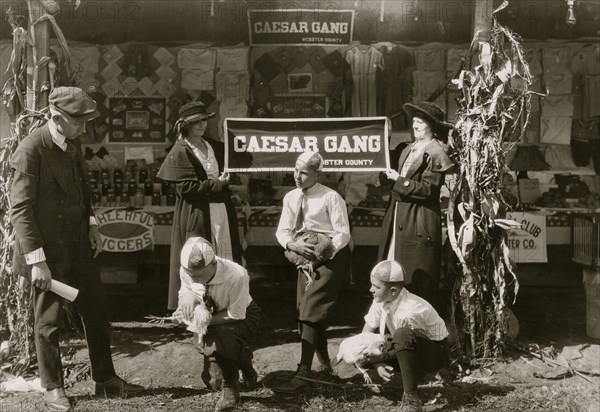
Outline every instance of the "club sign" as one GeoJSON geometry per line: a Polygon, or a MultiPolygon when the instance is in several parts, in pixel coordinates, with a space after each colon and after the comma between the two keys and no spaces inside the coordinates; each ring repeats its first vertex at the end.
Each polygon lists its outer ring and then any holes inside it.
{"type": "Polygon", "coordinates": [[[152,214],[140,211],[134,211],[123,209],[113,209],[96,215],[95,217],[98,224],[98,230],[102,239],[102,250],[108,252],[133,252],[152,248],[154,242],[153,237],[153,233],[154,219],[152,214]]]}

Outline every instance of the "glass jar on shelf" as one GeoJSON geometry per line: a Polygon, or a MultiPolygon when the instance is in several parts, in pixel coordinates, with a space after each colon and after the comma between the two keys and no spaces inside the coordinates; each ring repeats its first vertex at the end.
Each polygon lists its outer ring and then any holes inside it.
{"type": "Polygon", "coordinates": [[[123,183],[121,179],[117,180],[115,180],[114,184],[114,188],[115,196],[120,196],[123,192],[123,183]]]}
{"type": "Polygon", "coordinates": [[[99,190],[94,186],[92,189],[92,204],[96,206],[100,206],[101,198],[101,194],[99,190]]]}
{"type": "Polygon", "coordinates": [[[135,194],[135,207],[140,207],[140,208],[144,206],[144,194],[142,190],[143,189],[137,189],[136,193],[135,194]]]}
{"type": "Polygon", "coordinates": [[[123,173],[121,169],[120,168],[116,168],[113,173],[113,181],[116,185],[117,180],[122,182],[123,177],[123,173]]]}
{"type": "Polygon", "coordinates": [[[152,205],[155,206],[160,206],[162,197],[160,191],[158,190],[154,190],[152,196],[152,205]]]}
{"type": "Polygon", "coordinates": [[[142,168],[139,173],[139,183],[146,183],[144,182],[149,178],[148,171],[146,168],[142,168]]]}
{"type": "Polygon", "coordinates": [[[107,206],[111,206],[110,207],[116,206],[116,201],[115,194],[113,189],[109,189],[107,193],[107,206]]]}
{"type": "Polygon", "coordinates": [[[134,179],[130,179],[128,183],[128,187],[127,192],[130,197],[136,196],[135,195],[138,188],[136,181],[134,179]]]}
{"type": "Polygon", "coordinates": [[[152,196],[153,194],[153,185],[152,180],[148,178],[148,179],[145,180],[144,185],[144,195],[147,196],[152,196]]]}
{"type": "Polygon", "coordinates": [[[103,180],[101,188],[102,189],[101,194],[103,196],[108,196],[108,192],[110,188],[110,183],[108,179],[104,180],[103,180]]]}

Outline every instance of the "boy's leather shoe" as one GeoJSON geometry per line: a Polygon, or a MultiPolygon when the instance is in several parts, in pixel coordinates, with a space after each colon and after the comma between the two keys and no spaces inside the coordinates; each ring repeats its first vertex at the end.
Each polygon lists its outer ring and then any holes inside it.
{"type": "Polygon", "coordinates": [[[306,365],[298,365],[297,371],[295,375],[292,379],[285,383],[276,387],[273,387],[272,390],[277,393],[288,394],[297,394],[307,386],[308,386],[308,382],[300,378],[303,377],[309,377],[310,373],[310,366],[306,365]]]}
{"type": "Polygon", "coordinates": [[[48,411],[53,412],[68,412],[72,410],[72,408],[69,399],[66,395],[65,391],[63,387],[52,389],[45,392],[43,397],[48,411]]]}
{"type": "Polygon", "coordinates": [[[398,412],[422,412],[422,406],[421,402],[416,393],[413,392],[409,393],[404,393],[403,395],[402,402],[400,408],[398,412]]]}
{"type": "Polygon", "coordinates": [[[95,395],[114,395],[125,396],[133,394],[138,393],[144,390],[145,388],[139,385],[132,384],[127,382],[121,378],[116,375],[104,382],[95,382],[95,395]]]}
{"type": "Polygon", "coordinates": [[[215,407],[215,412],[228,411],[232,409],[240,402],[240,398],[239,391],[236,384],[232,385],[224,384],[221,395],[215,407]]]}

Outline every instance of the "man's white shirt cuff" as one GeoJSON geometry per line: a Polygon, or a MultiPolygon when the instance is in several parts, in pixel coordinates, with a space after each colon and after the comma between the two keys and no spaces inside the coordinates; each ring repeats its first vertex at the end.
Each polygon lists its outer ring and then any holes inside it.
{"type": "Polygon", "coordinates": [[[46,260],[45,254],[43,248],[39,248],[31,252],[24,254],[24,257],[27,265],[32,265],[46,260]]]}

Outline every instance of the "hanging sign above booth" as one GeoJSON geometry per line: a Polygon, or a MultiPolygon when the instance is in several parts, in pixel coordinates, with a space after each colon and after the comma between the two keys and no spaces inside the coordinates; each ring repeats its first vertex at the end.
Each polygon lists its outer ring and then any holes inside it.
{"type": "Polygon", "coordinates": [[[134,211],[123,209],[113,209],[96,215],[95,217],[98,224],[98,228],[102,241],[102,250],[108,252],[132,252],[151,249],[154,243],[153,234],[154,219],[152,214],[140,211],[134,211]]]}
{"type": "Polygon", "coordinates": [[[290,9],[269,9],[265,10],[248,10],[250,46],[265,45],[346,45],[351,44],[354,19],[354,10],[290,9]]]}
{"type": "Polygon", "coordinates": [[[224,125],[226,138],[225,143],[225,170],[234,172],[293,171],[297,156],[306,151],[318,151],[324,159],[324,172],[366,171],[381,171],[390,167],[388,138],[389,122],[387,117],[358,118],[264,119],[249,119],[243,118],[225,119],[224,125]]]}

